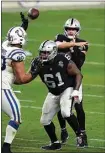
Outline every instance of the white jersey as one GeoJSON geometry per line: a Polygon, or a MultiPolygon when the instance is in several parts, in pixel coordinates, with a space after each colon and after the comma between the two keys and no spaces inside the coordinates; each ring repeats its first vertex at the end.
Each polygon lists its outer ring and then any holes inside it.
{"type": "Polygon", "coordinates": [[[1,68],[2,72],[2,89],[11,89],[11,87],[15,80],[15,76],[11,65],[11,62],[14,61],[20,62],[25,60],[26,56],[26,55],[23,49],[16,47],[10,47],[12,46],[8,45],[8,42],[7,40],[3,42],[2,45],[2,53],[1,51],[2,64],[1,68]]]}

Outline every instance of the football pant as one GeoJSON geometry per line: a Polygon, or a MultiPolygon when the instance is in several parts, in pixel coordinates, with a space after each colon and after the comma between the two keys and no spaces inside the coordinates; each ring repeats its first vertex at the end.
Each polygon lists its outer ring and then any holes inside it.
{"type": "Polygon", "coordinates": [[[10,118],[12,120],[16,122],[21,123],[21,114],[20,107],[20,103],[16,96],[12,90],[13,89],[2,89],[2,111],[7,114],[10,118]]]}

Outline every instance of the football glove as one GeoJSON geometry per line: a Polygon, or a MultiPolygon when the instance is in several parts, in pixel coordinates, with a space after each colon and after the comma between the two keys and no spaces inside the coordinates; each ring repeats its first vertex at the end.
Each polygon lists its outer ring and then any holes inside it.
{"type": "Polygon", "coordinates": [[[30,74],[31,73],[33,79],[37,76],[39,72],[42,65],[39,57],[34,58],[31,62],[30,74]]]}
{"type": "Polygon", "coordinates": [[[22,23],[21,27],[26,31],[28,27],[28,17],[27,19],[21,11],[20,14],[22,23]]]}
{"type": "Polygon", "coordinates": [[[79,91],[78,90],[74,90],[71,95],[71,96],[73,99],[73,103],[80,103],[79,98],[79,91]]]}

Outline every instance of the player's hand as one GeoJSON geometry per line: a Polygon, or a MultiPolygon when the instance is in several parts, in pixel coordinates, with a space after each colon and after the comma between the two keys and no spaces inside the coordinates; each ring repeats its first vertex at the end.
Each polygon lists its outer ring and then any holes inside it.
{"type": "Polygon", "coordinates": [[[27,23],[28,22],[28,18],[26,18],[24,14],[21,12],[20,11],[21,20],[22,22],[27,23]]]}
{"type": "Polygon", "coordinates": [[[79,98],[79,91],[78,90],[74,90],[71,95],[71,98],[73,98],[73,103],[80,103],[79,98]]]}
{"type": "Polygon", "coordinates": [[[79,46],[84,47],[82,46],[88,45],[88,42],[75,42],[75,46],[79,46]]]}
{"type": "Polygon", "coordinates": [[[32,75],[33,78],[37,77],[35,76],[38,75],[39,72],[42,65],[40,61],[40,59],[41,58],[38,57],[34,58],[31,62],[31,66],[30,71],[32,75]]]}

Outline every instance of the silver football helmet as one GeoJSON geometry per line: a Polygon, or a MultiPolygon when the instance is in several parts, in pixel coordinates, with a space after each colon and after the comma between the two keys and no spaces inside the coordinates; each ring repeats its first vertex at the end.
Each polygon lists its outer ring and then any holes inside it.
{"type": "Polygon", "coordinates": [[[8,31],[7,35],[7,39],[10,45],[11,44],[19,44],[23,46],[23,44],[24,46],[26,42],[26,38],[27,34],[23,28],[18,26],[19,27],[13,27],[8,31]]]}
{"type": "Polygon", "coordinates": [[[80,23],[77,19],[73,18],[70,18],[65,22],[64,27],[64,32],[67,37],[71,39],[72,39],[79,36],[79,35],[81,28],[80,23]],[[76,30],[75,34],[73,35],[68,34],[68,29],[72,29],[76,30]]]}
{"type": "Polygon", "coordinates": [[[39,48],[39,55],[42,62],[43,64],[43,62],[47,62],[53,59],[57,54],[57,50],[58,50],[57,46],[55,42],[51,40],[47,40],[43,42],[42,42],[39,48]]]}

